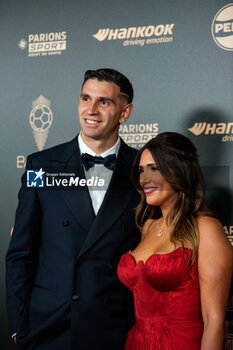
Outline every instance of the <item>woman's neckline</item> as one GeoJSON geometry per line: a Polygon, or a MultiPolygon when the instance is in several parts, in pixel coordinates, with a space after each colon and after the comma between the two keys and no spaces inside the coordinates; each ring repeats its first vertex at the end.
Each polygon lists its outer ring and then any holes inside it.
{"type": "Polygon", "coordinates": [[[134,256],[131,251],[130,249],[127,253],[127,254],[131,256],[134,261],[136,266],[140,263],[144,264],[142,265],[146,265],[146,264],[152,257],[159,256],[163,256],[174,255],[172,254],[176,253],[181,250],[183,251],[183,249],[185,250],[192,251],[190,250],[192,249],[188,248],[179,247],[174,250],[168,253],[155,253],[149,256],[145,261],[141,259],[140,258],[137,262],[134,256]]]}

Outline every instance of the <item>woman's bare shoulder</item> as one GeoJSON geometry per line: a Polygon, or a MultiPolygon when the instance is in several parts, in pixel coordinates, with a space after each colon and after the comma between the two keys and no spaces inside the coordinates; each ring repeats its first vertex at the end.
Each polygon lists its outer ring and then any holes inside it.
{"type": "Polygon", "coordinates": [[[200,250],[208,255],[212,252],[214,254],[219,254],[228,256],[231,260],[233,257],[233,249],[229,241],[225,232],[224,231],[223,226],[219,220],[213,217],[207,216],[198,217],[197,221],[199,233],[199,253],[200,250]]]}

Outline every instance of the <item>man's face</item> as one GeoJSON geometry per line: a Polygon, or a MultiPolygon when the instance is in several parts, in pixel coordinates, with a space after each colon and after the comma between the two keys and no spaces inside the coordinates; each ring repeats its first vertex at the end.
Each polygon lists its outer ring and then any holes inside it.
{"type": "Polygon", "coordinates": [[[132,107],[132,105],[127,103],[124,98],[120,95],[120,88],[115,84],[111,82],[99,81],[96,79],[88,79],[83,86],[78,108],[79,119],[82,131],[82,136],[85,141],[92,139],[99,140],[105,140],[109,142],[111,140],[116,141],[118,134],[119,124],[127,120],[129,116],[128,109],[132,107]]]}

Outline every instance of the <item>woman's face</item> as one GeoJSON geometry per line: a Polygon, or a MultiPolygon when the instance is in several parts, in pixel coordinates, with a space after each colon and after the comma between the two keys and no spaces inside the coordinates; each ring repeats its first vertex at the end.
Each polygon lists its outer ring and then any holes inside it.
{"type": "Polygon", "coordinates": [[[156,163],[149,150],[147,149],[142,152],[139,163],[139,182],[146,196],[146,201],[148,205],[160,206],[161,210],[166,209],[170,209],[174,201],[176,196],[176,192],[173,188],[165,179],[157,168],[156,163]]]}

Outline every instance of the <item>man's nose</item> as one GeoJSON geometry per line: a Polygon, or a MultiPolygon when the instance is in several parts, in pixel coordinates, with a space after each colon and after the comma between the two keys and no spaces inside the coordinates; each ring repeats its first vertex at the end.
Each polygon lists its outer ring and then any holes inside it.
{"type": "Polygon", "coordinates": [[[90,103],[88,105],[87,113],[91,115],[96,114],[97,114],[98,109],[97,108],[97,102],[95,101],[90,101],[90,103]]]}

